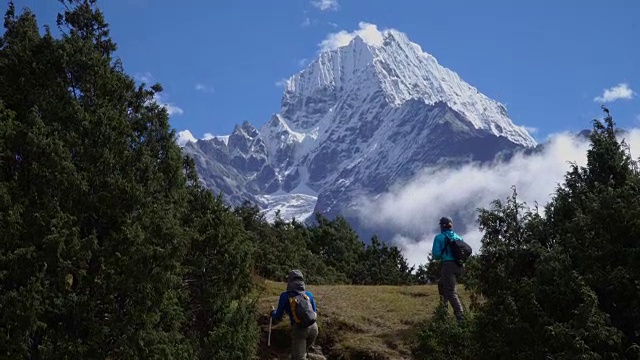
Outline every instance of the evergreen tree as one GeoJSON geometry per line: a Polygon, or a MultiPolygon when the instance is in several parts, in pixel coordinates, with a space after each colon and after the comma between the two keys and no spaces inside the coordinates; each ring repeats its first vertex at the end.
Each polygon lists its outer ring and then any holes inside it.
{"type": "Polygon", "coordinates": [[[243,221],[245,228],[249,230],[251,238],[256,248],[256,259],[255,268],[258,275],[274,281],[286,281],[287,274],[293,269],[300,269],[305,275],[305,281],[309,284],[320,284],[343,283],[348,282],[347,276],[326,263],[325,259],[319,255],[312,253],[313,246],[315,240],[312,236],[313,229],[309,229],[302,223],[294,219],[285,222],[277,213],[273,225],[267,221],[264,215],[257,206],[245,201],[242,205],[235,208],[234,213],[243,221]]]}
{"type": "Polygon", "coordinates": [[[427,263],[424,270],[424,275],[427,281],[431,283],[437,282],[440,277],[441,267],[441,260],[434,260],[431,251],[428,255],[427,263]]]}
{"type": "Polygon", "coordinates": [[[477,317],[476,342],[483,345],[480,353],[482,359],[513,357],[521,359],[558,358],[594,358],[607,352],[607,341],[614,342],[620,337],[616,329],[607,324],[606,317],[594,301],[593,292],[584,282],[584,278],[567,265],[566,254],[545,246],[549,235],[544,219],[535,211],[525,208],[525,204],[518,202],[516,191],[505,205],[495,200],[493,210],[482,210],[480,216],[481,227],[485,233],[482,242],[483,247],[475,290],[482,295],[485,301],[480,305],[477,317]]]}
{"type": "MultiPolygon", "coordinates": [[[[491,210],[480,209],[479,221],[484,234],[481,253],[474,262],[472,273],[465,285],[484,300],[478,306],[472,322],[475,353],[462,358],[498,359],[503,358],[534,359],[636,359],[640,358],[639,336],[640,332],[640,287],[638,267],[640,223],[640,175],[623,142],[619,142],[613,120],[608,113],[604,123],[595,120],[585,167],[573,165],[552,200],[545,208],[545,216],[518,201],[516,191],[506,204],[496,200],[491,210]]],[[[451,335],[447,326],[434,326],[435,322],[443,320],[436,317],[433,323],[424,329],[427,337],[420,338],[417,348],[430,351],[431,358],[446,357],[445,338],[451,335]]]]}
{"type": "MultiPolygon", "coordinates": [[[[560,253],[565,255],[568,266],[580,276],[593,293],[594,301],[606,315],[606,321],[624,334],[620,344],[629,358],[640,358],[640,279],[640,194],[640,176],[636,162],[631,158],[626,143],[617,141],[618,132],[607,108],[603,108],[607,114],[604,123],[595,120],[590,139],[592,145],[587,154],[587,165],[583,167],[573,166],[566,178],[564,187],[560,188],[555,199],[548,207],[550,233],[549,245],[557,248],[560,253]]],[[[616,344],[618,337],[608,340],[608,344],[616,344]]]]}
{"type": "Polygon", "coordinates": [[[58,27],[65,31],[61,39],[55,40],[47,27],[44,37],[39,34],[35,17],[28,9],[18,17],[11,2],[5,16],[5,28],[0,55],[1,138],[4,171],[0,180],[2,235],[0,257],[2,326],[4,354],[12,358],[187,358],[189,353],[180,330],[184,317],[181,308],[181,262],[186,242],[181,228],[179,199],[185,196],[181,154],[169,125],[166,111],[150,101],[158,88],[151,90],[136,89],[133,80],[123,73],[120,63],[111,58],[116,45],[108,38],[108,27],[93,1],[63,1],[67,10],[58,16],[58,27]]]}
{"type": "MultiPolygon", "coordinates": [[[[280,230],[288,231],[292,234],[288,236],[295,238],[294,242],[296,246],[303,243],[304,249],[300,252],[298,269],[301,269],[305,275],[305,281],[309,284],[332,284],[347,283],[348,281],[346,274],[339,272],[333,267],[324,262],[322,258],[312,252],[313,244],[314,240],[311,235],[312,230],[307,227],[296,219],[292,219],[287,226],[280,226],[280,230]]],[[[278,221],[273,225],[278,227],[278,221]]]]}
{"type": "Polygon", "coordinates": [[[66,11],[58,16],[57,25],[64,35],[56,40],[47,27],[41,37],[34,14],[28,10],[17,16],[12,2],[5,15],[5,32],[0,41],[0,277],[0,333],[4,334],[0,349],[3,358],[56,359],[128,358],[135,359],[248,358],[256,345],[254,306],[247,297],[251,287],[251,245],[238,220],[206,191],[193,186],[193,162],[185,163],[169,124],[167,111],[152,100],[162,86],[138,87],[113,57],[116,46],[109,37],[108,27],[94,0],[61,0],[66,11]],[[185,169],[192,185],[188,189],[185,169]]]}
{"type": "Polygon", "coordinates": [[[474,327],[473,318],[469,318],[464,326],[460,326],[455,319],[448,315],[448,313],[444,305],[441,302],[434,311],[433,316],[428,322],[417,334],[411,350],[414,359],[419,360],[458,360],[477,359],[480,346],[475,340],[473,331],[474,327]]]}
{"type": "Polygon", "coordinates": [[[413,272],[414,268],[409,266],[400,249],[395,246],[389,246],[374,235],[371,239],[371,244],[367,246],[358,263],[358,270],[354,275],[352,281],[357,284],[378,285],[396,285],[413,283],[414,279],[413,272]]]}
{"type": "Polygon", "coordinates": [[[335,269],[339,272],[346,275],[347,279],[353,279],[358,273],[358,263],[365,248],[364,244],[349,224],[344,217],[338,216],[334,220],[330,220],[319,213],[316,213],[317,226],[310,229],[310,249],[313,254],[318,255],[327,266],[335,269]]]}
{"type": "Polygon", "coordinates": [[[415,274],[414,275],[414,279],[415,283],[421,285],[431,284],[436,280],[432,278],[431,278],[428,272],[428,265],[424,264],[420,264],[416,270],[415,274]]]}
{"type": "Polygon", "coordinates": [[[400,249],[396,246],[390,246],[380,240],[374,234],[371,244],[367,246],[361,241],[346,220],[340,217],[330,220],[316,213],[317,225],[308,227],[295,219],[284,221],[277,212],[273,223],[268,222],[259,207],[247,201],[234,209],[234,213],[242,220],[246,229],[248,229],[256,248],[256,261],[255,268],[259,276],[276,281],[285,281],[290,269],[300,269],[305,275],[307,284],[337,284],[341,283],[394,285],[414,283],[415,277],[412,273],[414,268],[409,266],[400,249]]]}
{"type": "Polygon", "coordinates": [[[190,250],[185,260],[187,268],[185,279],[189,292],[189,305],[187,309],[191,320],[187,328],[187,333],[195,346],[197,359],[250,359],[254,355],[259,334],[256,319],[256,299],[252,298],[255,285],[253,274],[254,246],[249,233],[244,228],[241,220],[225,206],[221,197],[216,198],[212,193],[201,186],[196,175],[194,161],[189,158],[186,162],[186,168],[190,181],[188,201],[188,211],[184,215],[184,221],[190,232],[190,250]]]}
{"type": "Polygon", "coordinates": [[[305,241],[294,234],[288,225],[280,219],[273,225],[269,223],[256,205],[255,206],[246,201],[243,205],[235,208],[234,213],[241,218],[244,226],[250,233],[251,239],[256,248],[256,271],[258,275],[268,279],[279,281],[285,280],[288,273],[294,268],[299,268],[301,261],[302,254],[307,249],[305,241]]]}

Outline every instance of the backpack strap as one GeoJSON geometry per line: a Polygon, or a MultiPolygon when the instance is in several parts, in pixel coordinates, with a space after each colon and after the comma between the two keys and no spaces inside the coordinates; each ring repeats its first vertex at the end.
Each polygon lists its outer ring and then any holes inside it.
{"type": "Polygon", "coordinates": [[[443,233],[443,234],[445,238],[445,246],[443,248],[441,252],[441,256],[444,255],[444,254],[447,249],[447,248],[451,242],[451,240],[447,235],[443,233]]]}
{"type": "Polygon", "coordinates": [[[290,306],[291,314],[294,319],[294,320],[296,323],[300,323],[301,322],[298,316],[297,315],[297,301],[296,296],[291,296],[293,297],[289,297],[289,302],[290,306]]]}

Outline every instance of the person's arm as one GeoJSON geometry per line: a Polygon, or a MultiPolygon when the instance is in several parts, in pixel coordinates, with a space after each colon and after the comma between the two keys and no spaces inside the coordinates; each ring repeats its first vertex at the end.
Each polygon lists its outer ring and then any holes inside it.
{"type": "Polygon", "coordinates": [[[317,308],[314,296],[313,295],[313,294],[308,291],[307,290],[307,295],[309,296],[314,312],[317,312],[317,308]]]}
{"type": "Polygon", "coordinates": [[[286,293],[282,293],[279,299],[279,301],[278,306],[276,310],[272,312],[271,316],[276,322],[280,321],[284,314],[284,311],[287,304],[287,298],[286,293]]]}
{"type": "Polygon", "coordinates": [[[435,260],[441,260],[442,256],[442,243],[440,240],[438,235],[437,234],[434,238],[432,248],[432,259],[435,260]]]}

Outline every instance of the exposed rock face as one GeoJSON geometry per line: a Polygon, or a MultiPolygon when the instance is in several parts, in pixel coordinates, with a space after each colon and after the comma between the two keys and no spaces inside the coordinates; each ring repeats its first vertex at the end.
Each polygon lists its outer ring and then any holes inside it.
{"type": "Polygon", "coordinates": [[[245,198],[262,205],[271,217],[277,209],[285,210],[283,217],[307,218],[315,210],[330,216],[341,214],[349,216],[358,206],[358,197],[381,194],[397,181],[404,181],[426,166],[441,164],[447,166],[472,160],[489,161],[501,152],[533,147],[537,144],[524,128],[513,124],[503,105],[487,97],[461,79],[456,73],[438,64],[437,60],[395,29],[381,32],[381,42],[369,43],[357,35],[347,46],[323,52],[305,69],[289,78],[282,100],[281,110],[259,129],[246,122],[236,127],[232,134],[195,142],[187,141],[183,151],[195,157],[199,172],[206,186],[217,192],[223,192],[231,204],[238,204],[245,198]]]}

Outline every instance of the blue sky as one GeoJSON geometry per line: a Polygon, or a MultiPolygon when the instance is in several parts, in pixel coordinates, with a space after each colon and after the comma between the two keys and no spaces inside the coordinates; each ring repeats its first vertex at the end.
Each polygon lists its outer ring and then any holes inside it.
{"type": "MultiPolygon", "coordinates": [[[[164,88],[163,100],[172,105],[171,123],[178,130],[188,129],[199,139],[206,133],[227,135],[237,123],[247,120],[257,126],[264,124],[279,108],[283,90],[276,83],[300,70],[319,50],[318,44],[330,34],[341,30],[355,31],[361,21],[376,24],[380,29],[395,28],[407,34],[409,38],[486,95],[505,104],[514,123],[538,129],[533,135],[540,141],[553,132],[589,128],[591,119],[601,116],[600,103],[593,98],[605,96],[605,89],[618,88],[609,92],[607,103],[619,125],[627,127],[640,125],[640,48],[637,44],[640,33],[640,2],[636,0],[565,0],[561,1],[465,0],[434,1],[430,0],[275,0],[190,0],[100,0],[97,5],[104,11],[128,74],[161,82],[164,88]]],[[[27,6],[35,11],[41,24],[53,24],[61,6],[57,1],[14,0],[18,9],[27,6]]]]}

